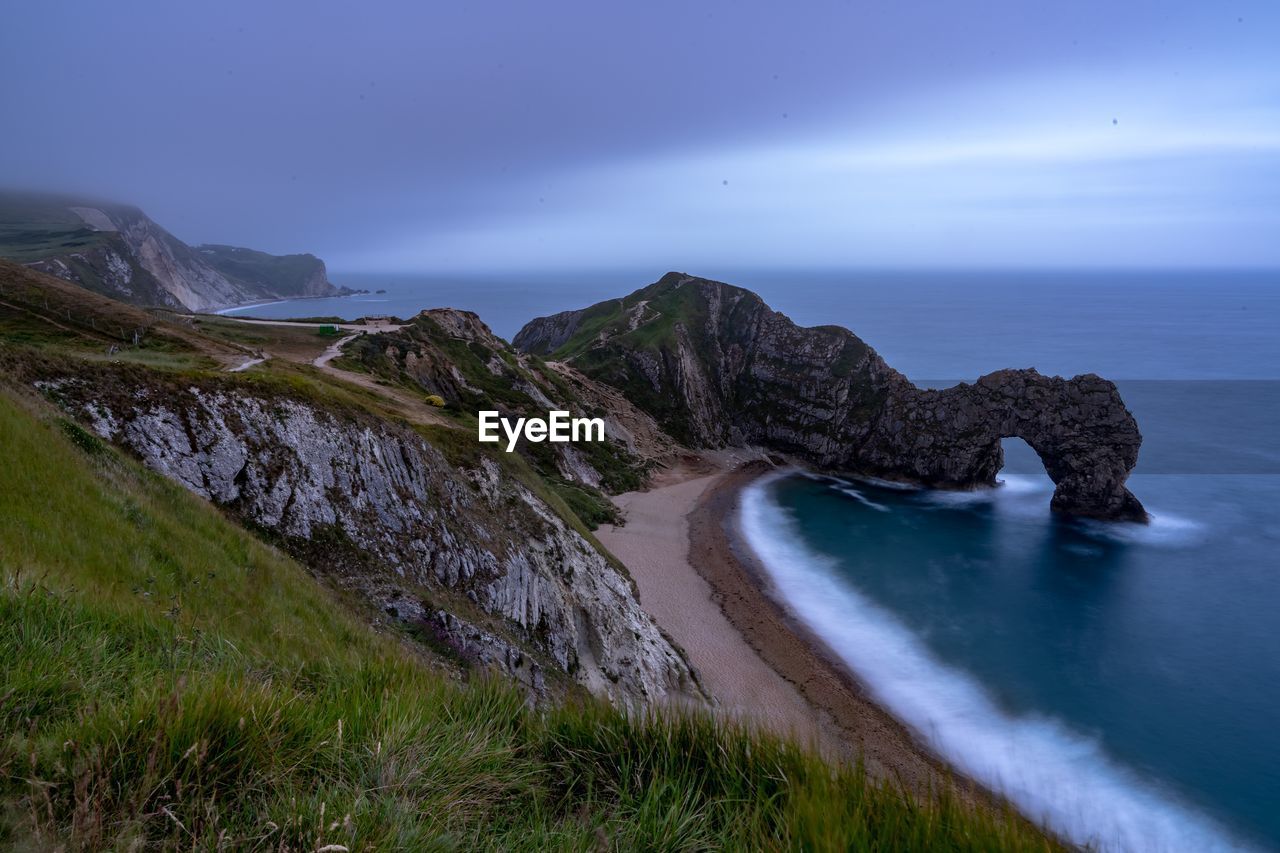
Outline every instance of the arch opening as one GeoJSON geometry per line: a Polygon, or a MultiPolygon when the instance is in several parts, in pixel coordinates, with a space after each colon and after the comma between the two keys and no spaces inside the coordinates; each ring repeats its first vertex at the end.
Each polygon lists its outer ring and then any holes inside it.
{"type": "Polygon", "coordinates": [[[1048,506],[1055,486],[1040,455],[1021,437],[1012,436],[999,439],[1003,463],[996,475],[997,484],[1008,496],[1017,495],[1019,501],[1039,504],[1042,496],[1044,505],[1048,506]]]}
{"type": "Polygon", "coordinates": [[[1002,451],[1003,463],[998,474],[1011,474],[1029,476],[1039,476],[1048,477],[1046,468],[1040,456],[1024,439],[1014,436],[1002,437],[999,441],[1002,451]]]}

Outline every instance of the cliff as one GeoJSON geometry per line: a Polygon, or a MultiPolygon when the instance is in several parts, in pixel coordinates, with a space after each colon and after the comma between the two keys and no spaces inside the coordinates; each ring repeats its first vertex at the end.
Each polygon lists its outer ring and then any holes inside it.
{"type": "Polygon", "coordinates": [[[499,669],[537,694],[545,692],[545,674],[558,673],[617,703],[648,703],[676,696],[701,697],[700,690],[682,655],[640,607],[628,577],[568,524],[540,495],[492,458],[478,453],[453,463],[423,431],[360,413],[331,410],[313,400],[251,391],[231,381],[171,384],[163,379],[102,370],[92,376],[52,374],[32,384],[86,422],[96,434],[129,449],[151,468],[225,509],[250,527],[271,533],[291,552],[396,621],[464,657],[499,669]]]}
{"type": "Polygon", "coordinates": [[[0,195],[0,255],[102,294],[135,304],[199,311],[209,311],[260,300],[301,296],[336,295],[342,291],[327,280],[323,262],[310,255],[275,256],[235,247],[209,246],[194,249],[168,232],[135,207],[65,197],[9,193],[0,195]]]}
{"type": "Polygon", "coordinates": [[[286,298],[328,296],[337,294],[340,290],[328,280],[324,261],[310,254],[273,255],[251,249],[215,244],[203,244],[195,248],[199,258],[231,280],[262,291],[270,295],[286,298]]]}
{"type": "Polygon", "coordinates": [[[1039,455],[1056,486],[1052,509],[1072,515],[1119,520],[1146,520],[1145,510],[1124,485],[1137,460],[1142,435],[1112,383],[1091,374],[1068,379],[1042,376],[1034,370],[1004,370],[946,390],[917,389],[852,332],[837,326],[801,328],[745,289],[673,272],[654,284],[621,299],[532,321],[513,340],[519,350],[566,362],[595,380],[615,386],[677,438],[697,447],[754,444],[784,452],[824,470],[874,476],[941,488],[968,488],[993,484],[1004,459],[999,439],[1014,436],[1024,439],[1039,455]]]}

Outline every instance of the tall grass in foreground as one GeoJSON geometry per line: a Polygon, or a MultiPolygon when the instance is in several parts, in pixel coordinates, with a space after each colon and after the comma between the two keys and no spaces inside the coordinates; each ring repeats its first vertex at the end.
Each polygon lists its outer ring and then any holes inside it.
{"type": "Polygon", "coordinates": [[[868,780],[855,768],[835,768],[788,744],[696,715],[634,718],[595,702],[531,712],[517,692],[490,680],[459,686],[431,672],[398,644],[365,628],[300,568],[183,491],[57,422],[44,408],[0,390],[0,844],[19,848],[356,850],[589,849],[1042,850],[1052,845],[1014,816],[970,808],[944,795],[923,805],[868,780]]]}

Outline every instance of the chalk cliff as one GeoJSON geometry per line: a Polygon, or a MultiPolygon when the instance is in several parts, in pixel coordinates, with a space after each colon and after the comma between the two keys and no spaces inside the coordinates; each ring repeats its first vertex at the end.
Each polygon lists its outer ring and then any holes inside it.
{"type": "Polygon", "coordinates": [[[274,255],[229,246],[207,245],[194,249],[164,229],[136,207],[67,197],[34,194],[0,193],[0,255],[105,295],[133,304],[199,311],[208,311],[266,299],[334,295],[345,292],[328,281],[324,263],[312,255],[274,255]]]}
{"type": "Polygon", "coordinates": [[[312,400],[249,391],[231,381],[173,384],[157,376],[103,369],[95,373],[37,379],[34,384],[104,437],[132,450],[150,467],[227,510],[247,524],[279,537],[283,546],[390,617],[480,663],[496,666],[537,694],[545,689],[545,672],[556,672],[619,704],[647,703],[677,696],[700,700],[702,691],[683,656],[639,605],[629,577],[550,507],[544,497],[489,456],[467,453],[464,461],[452,461],[418,430],[359,412],[332,411],[312,400]]]}

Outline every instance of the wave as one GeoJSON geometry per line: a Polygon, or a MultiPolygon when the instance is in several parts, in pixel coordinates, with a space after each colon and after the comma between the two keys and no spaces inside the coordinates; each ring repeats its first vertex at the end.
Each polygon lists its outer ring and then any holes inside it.
{"type": "Polygon", "coordinates": [[[1047,476],[1025,475],[1003,473],[995,487],[981,487],[969,490],[926,489],[921,491],[922,500],[927,504],[942,508],[959,508],[985,506],[993,506],[1000,511],[1014,515],[1031,516],[1040,515],[1047,511],[1046,495],[1052,492],[1054,486],[1047,476]]]}
{"type": "Polygon", "coordinates": [[[1178,548],[1199,543],[1203,538],[1206,526],[1196,521],[1164,512],[1150,511],[1148,524],[1125,522],[1106,522],[1086,520],[1081,522],[1081,528],[1089,535],[1095,538],[1167,548],[1178,548]]]}
{"type": "Polygon", "coordinates": [[[238,312],[261,308],[268,306],[283,304],[291,300],[277,300],[275,301],[254,303],[220,309],[214,312],[217,315],[224,315],[233,314],[238,312]]]}
{"type": "Polygon", "coordinates": [[[1047,475],[1031,475],[1003,473],[998,482],[998,490],[1006,494],[1012,495],[1035,494],[1052,491],[1054,487],[1052,482],[1047,475]]]}
{"type": "Polygon", "coordinates": [[[833,487],[836,491],[853,499],[872,509],[882,512],[891,512],[890,508],[883,504],[874,501],[866,497],[862,492],[851,486],[845,485],[833,487]]]}
{"type": "Polygon", "coordinates": [[[1096,741],[1074,732],[1055,719],[1011,715],[1001,710],[973,677],[936,661],[922,641],[887,611],[874,604],[835,573],[832,561],[813,552],[800,541],[792,516],[771,498],[770,484],[786,474],[775,474],[756,481],[743,492],[740,519],[743,535],[786,602],[860,676],[877,699],[962,772],[1003,794],[1025,814],[1074,843],[1108,851],[1201,851],[1246,849],[1212,821],[1110,759],[1096,741]]]}
{"type": "Polygon", "coordinates": [[[863,476],[856,478],[861,482],[881,488],[897,491],[913,492],[917,491],[921,491],[923,487],[913,484],[867,476],[863,476]]]}

